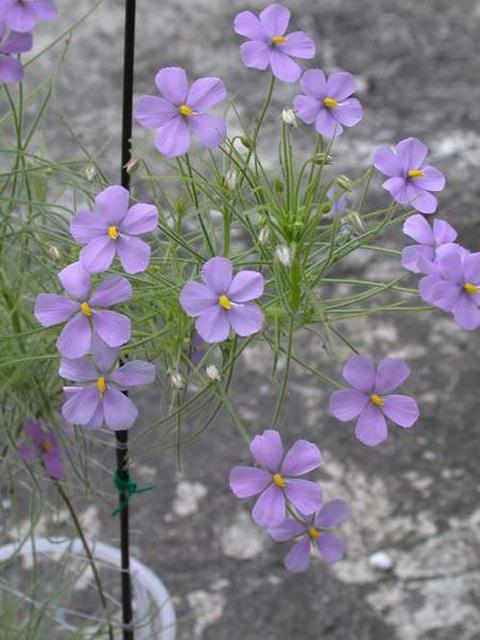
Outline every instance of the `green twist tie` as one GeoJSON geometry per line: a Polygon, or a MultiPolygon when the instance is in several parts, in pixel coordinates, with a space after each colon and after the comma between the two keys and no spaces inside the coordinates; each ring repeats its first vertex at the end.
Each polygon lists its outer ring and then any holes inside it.
{"type": "Polygon", "coordinates": [[[126,493],[126,497],[112,513],[112,517],[116,516],[126,508],[132,496],[136,494],[141,494],[153,490],[154,485],[146,485],[141,487],[137,487],[137,484],[133,481],[128,473],[125,479],[121,477],[121,473],[117,470],[115,473],[113,478],[115,486],[119,492],[126,493]]]}

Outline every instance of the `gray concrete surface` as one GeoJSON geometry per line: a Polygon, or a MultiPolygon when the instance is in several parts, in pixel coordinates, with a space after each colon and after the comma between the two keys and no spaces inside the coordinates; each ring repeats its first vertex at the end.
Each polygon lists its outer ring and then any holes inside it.
{"type": "MultiPolygon", "coordinates": [[[[136,468],[138,481],[155,481],[156,493],[135,500],[132,518],[134,549],[140,559],[154,568],[168,584],[177,604],[180,640],[474,640],[480,638],[479,479],[479,333],[465,334],[440,313],[412,317],[378,317],[349,323],[346,328],[354,342],[377,357],[390,353],[406,358],[414,370],[410,388],[415,389],[422,413],[420,423],[408,433],[393,429],[388,443],[372,451],[353,441],[351,425],[339,424],[327,414],[328,390],[307,374],[295,371],[282,425],[289,437],[305,436],[318,442],[324,451],[322,478],[328,495],[345,497],[351,505],[352,517],[345,529],[349,547],[347,559],[329,571],[317,562],[307,575],[287,575],[282,566],[283,545],[275,545],[252,525],[243,506],[230,495],[225,484],[230,465],[249,459],[225,414],[205,437],[184,449],[184,475],[176,475],[174,455],[168,451],[151,457],[136,468]],[[395,564],[390,572],[374,570],[369,563],[369,554],[383,549],[395,564]]],[[[448,185],[441,199],[443,213],[461,230],[461,238],[469,248],[479,250],[480,91],[479,56],[480,3],[476,0],[290,0],[296,26],[311,32],[318,44],[317,64],[327,69],[342,67],[358,75],[366,115],[364,121],[339,142],[338,158],[345,171],[366,167],[375,147],[414,134],[429,143],[435,163],[447,173],[448,185]]],[[[151,92],[154,74],[160,66],[180,64],[194,75],[219,74],[237,95],[245,114],[253,114],[261,101],[266,77],[242,67],[231,25],[234,14],[243,8],[262,8],[262,2],[207,0],[174,1],[138,0],[137,93],[151,92]]],[[[73,127],[92,148],[111,138],[105,166],[113,177],[120,127],[122,2],[110,0],[75,35],[57,98],[73,127]]],[[[234,386],[240,414],[249,425],[267,426],[275,396],[260,347],[247,352],[234,386]]],[[[359,277],[395,272],[396,264],[369,260],[360,254],[350,265],[359,277]]],[[[100,539],[116,538],[109,514],[94,506],[88,518],[100,539]]],[[[326,367],[327,358],[319,342],[301,335],[297,347],[310,362],[326,367]]],[[[91,5],[91,0],[59,1],[64,26],[91,5]]],[[[275,109],[286,106],[295,91],[284,85],[274,98],[275,109]]],[[[154,400],[147,392],[143,401],[145,422],[154,417],[154,400]]],[[[39,28],[39,40],[45,41],[60,29],[58,25],[39,28]]],[[[377,178],[375,200],[382,199],[377,178]]],[[[47,67],[49,55],[36,73],[47,67]]]]}

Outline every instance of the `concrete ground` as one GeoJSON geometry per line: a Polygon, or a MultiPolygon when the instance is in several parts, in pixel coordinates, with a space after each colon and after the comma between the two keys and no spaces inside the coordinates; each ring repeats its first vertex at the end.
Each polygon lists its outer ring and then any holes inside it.
{"type": "MultiPolygon", "coordinates": [[[[306,575],[290,575],[282,568],[283,545],[275,545],[251,523],[246,509],[229,493],[225,483],[231,465],[249,460],[227,416],[223,414],[209,433],[183,450],[184,474],[178,476],[171,450],[151,457],[137,467],[137,481],[155,481],[156,493],[135,499],[132,518],[134,553],[163,577],[177,603],[179,640],[472,640],[480,638],[480,579],[479,374],[480,334],[465,334],[440,312],[415,316],[376,317],[349,323],[345,329],[357,346],[377,357],[393,354],[407,359],[414,370],[409,387],[416,392],[423,416],[415,428],[408,432],[392,429],[388,443],[372,451],[353,440],[352,425],[341,425],[328,414],[328,390],[310,375],[295,370],[282,424],[286,438],[307,437],[319,443],[324,453],[322,481],[328,495],[347,499],[353,514],[344,530],[349,545],[347,558],[329,571],[317,561],[306,575]],[[385,552],[393,567],[387,571],[372,567],[372,553],[385,552]]],[[[336,154],[344,172],[366,168],[377,145],[416,135],[430,145],[433,161],[447,173],[448,185],[441,197],[441,211],[461,232],[461,239],[471,250],[479,250],[480,84],[478,80],[480,4],[477,0],[290,0],[295,25],[313,35],[318,45],[317,65],[326,69],[343,68],[357,75],[366,112],[364,121],[340,140],[336,154]]],[[[262,74],[244,69],[238,55],[239,41],[232,32],[232,17],[243,8],[261,9],[263,2],[198,0],[187,2],[139,0],[136,91],[152,92],[154,74],[161,65],[184,65],[192,76],[215,74],[223,77],[247,116],[259,107],[267,80],[262,74]]],[[[108,0],[74,37],[57,98],[72,126],[93,149],[111,137],[104,166],[115,177],[120,120],[122,22],[121,1],[108,0]]],[[[277,389],[269,380],[268,363],[257,346],[246,353],[233,388],[242,417],[251,428],[269,426],[277,389]]],[[[43,43],[92,5],[91,0],[57,0],[62,14],[60,23],[37,30],[43,43]]],[[[399,269],[393,262],[375,261],[360,254],[349,263],[357,277],[387,276],[399,269]]],[[[116,534],[107,511],[93,506],[85,518],[101,540],[114,540],[116,534]]],[[[309,362],[321,368],[327,361],[322,345],[313,337],[299,336],[297,348],[309,362]]],[[[295,89],[283,85],[274,98],[275,111],[289,104],[295,89]]],[[[155,417],[155,398],[147,392],[143,402],[145,422],[155,417]]],[[[52,54],[39,64],[38,75],[46,69],[52,54]]],[[[375,199],[384,203],[377,178],[375,199]]],[[[399,232],[388,240],[397,245],[403,241],[399,232]]]]}

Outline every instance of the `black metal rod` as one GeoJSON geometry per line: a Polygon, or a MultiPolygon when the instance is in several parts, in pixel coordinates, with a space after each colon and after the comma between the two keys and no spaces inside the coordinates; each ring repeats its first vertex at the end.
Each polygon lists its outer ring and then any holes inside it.
{"type": "MultiPolygon", "coordinates": [[[[133,101],[134,66],[135,28],[136,0],[126,0],[125,9],[124,58],[123,75],[122,139],[121,160],[121,185],[129,190],[130,178],[126,166],[131,157],[132,117],[133,101]]],[[[134,640],[132,597],[132,590],[130,570],[129,519],[128,495],[126,491],[119,490],[121,565],[121,588],[123,635],[123,640],[134,640]]],[[[128,460],[128,430],[116,431],[117,474],[122,483],[128,484],[129,479],[128,460]]]]}

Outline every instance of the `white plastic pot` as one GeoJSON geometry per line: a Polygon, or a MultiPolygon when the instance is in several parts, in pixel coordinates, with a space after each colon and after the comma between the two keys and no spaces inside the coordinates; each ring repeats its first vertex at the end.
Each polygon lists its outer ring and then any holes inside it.
{"type": "MultiPolygon", "coordinates": [[[[130,569],[134,600],[135,618],[142,621],[135,633],[135,640],[175,640],[176,632],[176,621],[174,607],[170,596],[163,582],[147,567],[136,559],[130,558],[130,569]],[[150,614],[155,609],[155,615],[150,614]]],[[[85,551],[80,539],[69,540],[50,538],[35,538],[33,544],[31,539],[20,543],[11,543],[0,547],[0,562],[9,560],[15,557],[38,557],[42,555],[58,557],[68,553],[74,556],[85,558],[85,551]]],[[[109,565],[113,570],[117,571],[120,580],[120,550],[106,544],[94,541],[89,543],[92,556],[101,563],[109,565]]]]}

